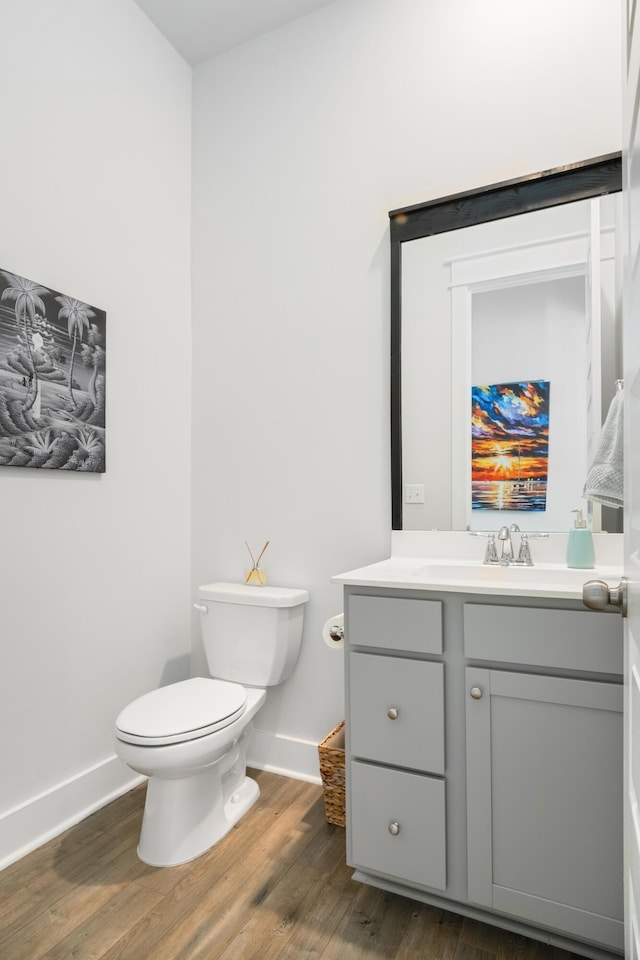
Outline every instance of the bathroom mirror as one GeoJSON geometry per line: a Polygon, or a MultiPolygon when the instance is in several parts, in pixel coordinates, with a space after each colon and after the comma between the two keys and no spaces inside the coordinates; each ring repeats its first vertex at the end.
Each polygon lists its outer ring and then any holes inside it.
{"type": "Polygon", "coordinates": [[[390,212],[391,266],[391,444],[393,529],[492,530],[516,522],[522,530],[566,531],[572,522],[571,509],[588,511],[594,530],[621,531],[621,512],[582,500],[583,487],[601,428],[622,372],[620,277],[621,154],[617,153],[390,212]],[[480,458],[475,440],[472,477],[472,416],[484,415],[489,409],[493,441],[486,446],[487,457],[480,458]],[[496,418],[484,401],[500,393],[527,418],[511,431],[509,406],[496,418]],[[478,497],[478,488],[501,492],[478,497]]]}

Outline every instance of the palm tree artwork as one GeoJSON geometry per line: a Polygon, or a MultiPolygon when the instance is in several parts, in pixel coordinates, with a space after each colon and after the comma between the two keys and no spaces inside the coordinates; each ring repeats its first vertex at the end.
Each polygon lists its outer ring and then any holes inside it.
{"type": "Polygon", "coordinates": [[[69,393],[73,404],[76,405],[73,393],[73,370],[78,338],[82,341],[84,329],[89,329],[89,318],[95,316],[94,311],[86,304],[74,298],[65,295],[61,295],[54,298],[62,305],[59,314],[59,318],[68,320],[68,329],[69,337],[73,342],[71,357],[69,365],[69,393]]]}
{"type": "Polygon", "coordinates": [[[14,302],[15,318],[19,328],[22,321],[24,339],[28,353],[30,370],[28,385],[29,389],[25,397],[23,406],[27,409],[33,405],[37,389],[37,374],[32,354],[30,337],[35,320],[36,308],[45,313],[45,307],[40,295],[48,293],[47,289],[32,281],[7,271],[2,271],[2,275],[7,282],[1,296],[2,301],[10,300],[14,302]],[[33,390],[33,398],[28,403],[32,386],[33,390]]]}
{"type": "Polygon", "coordinates": [[[105,472],[106,313],[97,307],[7,270],[0,270],[0,466],[17,466],[89,472],[105,472]]]}

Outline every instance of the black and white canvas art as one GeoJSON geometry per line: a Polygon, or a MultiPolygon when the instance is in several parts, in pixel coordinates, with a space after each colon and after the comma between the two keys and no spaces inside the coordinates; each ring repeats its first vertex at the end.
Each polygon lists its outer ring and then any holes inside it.
{"type": "Polygon", "coordinates": [[[97,472],[105,472],[105,405],[106,313],[100,309],[7,270],[0,270],[0,466],[10,466],[97,472]]]}

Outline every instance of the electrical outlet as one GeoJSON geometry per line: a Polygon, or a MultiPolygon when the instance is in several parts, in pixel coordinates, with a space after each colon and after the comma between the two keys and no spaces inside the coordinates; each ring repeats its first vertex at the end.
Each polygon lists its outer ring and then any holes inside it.
{"type": "Polygon", "coordinates": [[[405,503],[410,504],[417,504],[424,503],[424,484],[405,484],[405,503]]]}

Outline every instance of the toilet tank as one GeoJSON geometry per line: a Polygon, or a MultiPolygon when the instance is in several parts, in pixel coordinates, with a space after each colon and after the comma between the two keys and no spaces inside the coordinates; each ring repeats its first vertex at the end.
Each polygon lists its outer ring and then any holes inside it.
{"type": "Polygon", "coordinates": [[[252,586],[234,583],[214,583],[198,587],[198,601],[202,608],[200,618],[203,642],[210,674],[214,677],[254,686],[273,686],[284,682],[291,674],[296,663],[301,643],[304,609],[309,594],[306,590],[267,586],[252,586]]]}

